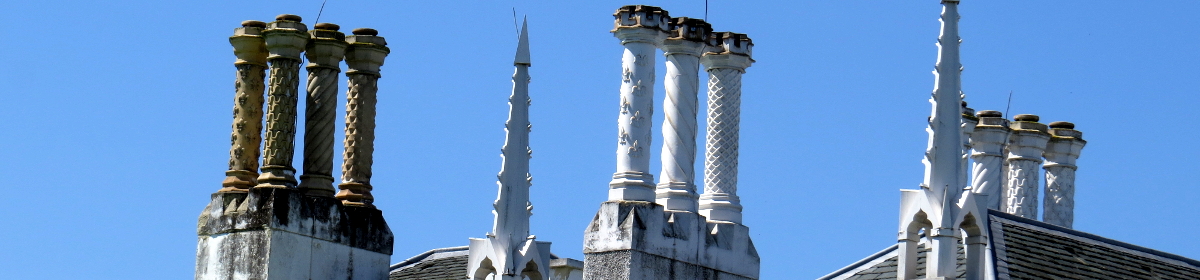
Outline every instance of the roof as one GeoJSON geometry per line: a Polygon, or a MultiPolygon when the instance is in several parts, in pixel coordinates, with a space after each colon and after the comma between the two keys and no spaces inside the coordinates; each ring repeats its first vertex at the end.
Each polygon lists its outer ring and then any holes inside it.
{"type": "Polygon", "coordinates": [[[389,280],[433,280],[466,279],[469,250],[468,246],[461,246],[459,247],[453,247],[434,249],[423,253],[391,266],[389,276],[389,280]]]}
{"type": "MultiPolygon", "coordinates": [[[[988,216],[991,250],[998,279],[1200,279],[1200,262],[1187,258],[1025,218],[991,210],[988,216]]],[[[819,279],[896,279],[897,257],[897,245],[893,246],[819,279]]],[[[924,276],[925,250],[918,252],[918,279],[924,276]]],[[[958,269],[960,279],[964,277],[965,263],[960,245],[958,269]]]]}

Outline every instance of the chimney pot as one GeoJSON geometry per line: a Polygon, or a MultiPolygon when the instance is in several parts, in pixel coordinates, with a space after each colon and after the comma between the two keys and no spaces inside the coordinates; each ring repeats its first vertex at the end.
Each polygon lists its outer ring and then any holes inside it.
{"type": "Polygon", "coordinates": [[[314,27],[315,29],[322,30],[327,30],[336,31],[340,30],[340,26],[336,24],[330,23],[317,23],[314,27]]]}
{"type": "Polygon", "coordinates": [[[280,14],[282,15],[278,15],[275,19],[278,21],[288,21],[301,22],[302,20],[301,16],[290,14],[280,14]]]}
{"type": "Polygon", "coordinates": [[[352,34],[357,35],[361,35],[376,36],[378,35],[378,31],[374,29],[370,28],[357,28],[353,30],[352,29],[352,34]]]}
{"type": "Polygon", "coordinates": [[[979,117],[1003,117],[1003,115],[1001,112],[992,110],[982,110],[984,111],[979,111],[976,116],[979,117]]]}
{"type": "Polygon", "coordinates": [[[246,20],[248,21],[243,21],[240,26],[247,27],[251,27],[266,28],[266,23],[261,21],[253,20],[246,20]]]}
{"type": "Polygon", "coordinates": [[[1014,120],[1019,121],[1034,122],[1038,122],[1040,119],[1040,117],[1036,115],[1028,114],[1020,114],[1016,116],[1015,116],[1014,120]]]}
{"type": "Polygon", "coordinates": [[[668,39],[676,39],[693,41],[698,42],[707,42],[713,31],[710,24],[701,19],[697,19],[685,17],[671,18],[668,30],[669,33],[668,39]]]}
{"type": "Polygon", "coordinates": [[[1049,124],[1049,127],[1052,128],[1070,129],[1074,129],[1075,126],[1076,125],[1070,122],[1061,121],[1057,121],[1049,124]]]}

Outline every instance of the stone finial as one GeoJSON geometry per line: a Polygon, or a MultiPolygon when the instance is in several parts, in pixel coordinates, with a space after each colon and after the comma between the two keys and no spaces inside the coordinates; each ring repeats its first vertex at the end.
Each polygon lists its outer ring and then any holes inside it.
{"type": "Polygon", "coordinates": [[[615,21],[615,27],[612,32],[625,28],[644,28],[667,32],[670,24],[670,17],[667,11],[655,6],[641,5],[628,5],[620,8],[613,14],[615,21]]]}
{"type": "Polygon", "coordinates": [[[671,18],[668,27],[668,35],[667,40],[685,40],[699,42],[710,42],[710,37],[712,34],[713,30],[710,24],[701,19],[697,19],[685,17],[679,17],[677,18],[671,18]]]}

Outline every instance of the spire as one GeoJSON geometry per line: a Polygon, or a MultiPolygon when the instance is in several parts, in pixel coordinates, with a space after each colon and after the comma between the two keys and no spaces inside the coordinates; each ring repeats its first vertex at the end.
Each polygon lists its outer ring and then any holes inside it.
{"type": "Polygon", "coordinates": [[[519,41],[517,51],[514,62],[514,65],[531,65],[529,48],[528,41],[527,22],[527,18],[523,18],[522,26],[520,32],[519,37],[519,41]]]}
{"type": "Polygon", "coordinates": [[[926,166],[923,187],[933,197],[940,196],[936,200],[956,199],[964,186],[959,186],[959,176],[963,173],[962,156],[961,126],[962,121],[961,66],[959,58],[960,39],[958,33],[958,18],[957,7],[958,1],[943,0],[944,8],[941,19],[942,23],[941,34],[938,41],[939,54],[934,73],[936,82],[930,102],[934,105],[928,126],[929,140],[924,162],[926,166]]]}

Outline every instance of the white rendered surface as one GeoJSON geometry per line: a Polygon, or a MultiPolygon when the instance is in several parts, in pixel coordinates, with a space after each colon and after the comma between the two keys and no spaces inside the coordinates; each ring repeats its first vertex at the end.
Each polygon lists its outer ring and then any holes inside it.
{"type": "Polygon", "coordinates": [[[610,185],[609,200],[654,201],[655,197],[653,176],[650,172],[650,162],[652,134],[652,124],[651,120],[654,109],[655,63],[656,46],[664,39],[666,34],[657,29],[643,28],[618,28],[615,32],[615,36],[620,39],[624,49],[622,57],[622,72],[620,92],[620,111],[618,122],[617,166],[610,185]]]}
{"type": "Polygon", "coordinates": [[[704,182],[704,193],[700,196],[699,209],[700,213],[711,221],[730,222],[740,224],[742,220],[742,208],[737,192],[740,121],[741,83],[743,72],[754,62],[749,56],[751,49],[749,42],[736,42],[728,39],[720,45],[724,52],[706,54],[700,59],[709,74],[708,91],[708,108],[704,182]]]}
{"type": "Polygon", "coordinates": [[[1008,145],[1006,182],[1003,187],[1004,196],[1003,201],[1004,212],[1031,219],[1037,219],[1038,213],[1038,206],[1040,167],[1042,160],[1042,153],[1050,137],[1047,133],[1036,128],[1045,129],[1043,124],[1028,122],[1014,122],[1012,126],[1013,132],[1009,139],[1008,145]]]}
{"type": "Polygon", "coordinates": [[[661,157],[662,170],[659,176],[660,182],[656,191],[656,203],[666,206],[666,210],[696,212],[698,205],[696,188],[694,183],[695,173],[694,166],[696,155],[696,148],[699,72],[699,60],[704,43],[681,39],[671,39],[664,42],[664,53],[666,57],[665,94],[664,104],[663,145],[661,157]]]}
{"type": "Polygon", "coordinates": [[[537,242],[530,234],[529,224],[532,207],[529,201],[529,191],[532,179],[529,172],[529,162],[531,155],[529,144],[529,134],[531,127],[529,120],[529,106],[531,102],[528,93],[528,84],[530,80],[528,69],[530,65],[527,26],[523,24],[516,57],[514,62],[513,89],[509,99],[510,111],[509,118],[506,122],[506,139],[502,151],[502,169],[498,176],[498,196],[494,204],[494,226],[490,235],[485,239],[471,239],[469,251],[469,261],[467,275],[470,279],[522,280],[524,276],[534,280],[547,280],[551,275],[549,269],[550,242],[537,242]],[[524,273],[531,265],[536,274],[524,273]]]}
{"type": "Polygon", "coordinates": [[[972,172],[972,191],[983,200],[988,209],[1000,210],[1001,188],[1005,175],[1002,169],[1005,163],[1004,158],[1004,150],[1010,130],[1006,119],[997,117],[982,117],[971,136],[973,165],[972,172]]]}

